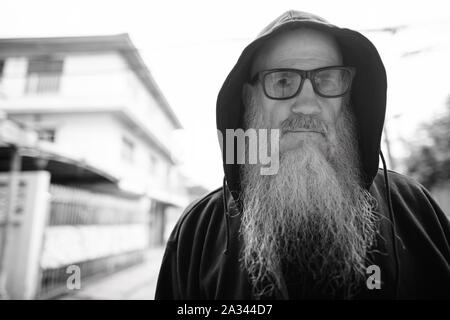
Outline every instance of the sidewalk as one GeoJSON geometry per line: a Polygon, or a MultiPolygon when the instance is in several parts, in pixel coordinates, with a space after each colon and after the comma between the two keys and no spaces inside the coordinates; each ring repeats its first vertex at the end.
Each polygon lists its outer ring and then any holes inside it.
{"type": "Polygon", "coordinates": [[[60,299],[67,300],[154,300],[157,279],[165,247],[160,247],[151,249],[147,252],[145,261],[138,265],[123,270],[101,279],[93,280],[87,280],[85,285],[82,281],[82,288],[73,294],[60,297],[60,299]]]}

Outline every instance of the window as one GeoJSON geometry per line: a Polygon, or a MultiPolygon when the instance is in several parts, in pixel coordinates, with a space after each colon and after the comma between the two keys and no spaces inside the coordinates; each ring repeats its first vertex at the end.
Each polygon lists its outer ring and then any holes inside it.
{"type": "Polygon", "coordinates": [[[53,93],[58,91],[60,87],[60,83],[61,77],[63,70],[63,59],[56,59],[52,57],[37,57],[29,60],[28,67],[27,76],[26,93],[53,93]]]}
{"type": "Polygon", "coordinates": [[[38,139],[43,141],[54,142],[55,142],[55,130],[53,129],[40,129],[42,130],[38,130],[37,135],[38,133],[38,139]]]}
{"type": "Polygon", "coordinates": [[[133,142],[129,139],[125,137],[122,137],[122,152],[121,150],[122,159],[123,159],[128,162],[133,162],[133,156],[135,147],[133,142]]]}

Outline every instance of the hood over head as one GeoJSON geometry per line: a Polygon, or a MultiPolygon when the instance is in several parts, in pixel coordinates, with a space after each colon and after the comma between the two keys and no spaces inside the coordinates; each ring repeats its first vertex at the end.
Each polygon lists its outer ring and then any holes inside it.
{"type": "MultiPolygon", "coordinates": [[[[221,131],[224,138],[226,129],[243,129],[244,105],[242,99],[242,92],[243,84],[249,81],[250,71],[255,54],[261,46],[274,36],[287,30],[302,27],[306,27],[322,31],[334,36],[341,50],[344,65],[356,67],[356,74],[352,84],[351,99],[351,104],[357,122],[358,130],[359,147],[363,170],[364,183],[366,188],[370,187],[378,169],[381,138],[385,114],[387,85],[385,69],[377,50],[369,40],[358,32],[345,28],[341,28],[331,24],[322,18],[308,13],[290,10],[286,12],[272,22],[244,49],[237,62],[226,79],[218,95],[216,110],[216,117],[217,129],[221,131]]],[[[225,142],[222,149],[223,163],[228,188],[236,200],[240,192],[240,175],[239,164],[226,164],[225,147],[225,142]]]]}

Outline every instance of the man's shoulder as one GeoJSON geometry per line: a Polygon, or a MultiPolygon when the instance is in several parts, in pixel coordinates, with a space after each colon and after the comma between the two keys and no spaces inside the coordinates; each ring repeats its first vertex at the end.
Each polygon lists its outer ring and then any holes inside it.
{"type": "Polygon", "coordinates": [[[220,187],[202,196],[191,202],[186,208],[181,216],[180,220],[192,219],[197,219],[206,215],[210,214],[218,209],[218,205],[223,205],[223,189],[224,188],[220,187]]]}
{"type": "MultiPolygon", "coordinates": [[[[423,225],[440,220],[447,225],[448,221],[443,212],[429,191],[424,186],[414,179],[405,175],[398,173],[394,171],[388,170],[389,187],[394,213],[398,216],[415,222],[415,223],[419,222],[423,225]]],[[[378,188],[380,186],[386,195],[386,184],[383,171],[379,170],[375,180],[378,188]]]]}
{"type": "Polygon", "coordinates": [[[206,205],[211,202],[215,202],[222,199],[223,191],[223,187],[219,187],[215,189],[206,194],[203,195],[192,201],[186,208],[184,212],[186,213],[191,211],[198,207],[206,205]]]}
{"type": "Polygon", "coordinates": [[[220,187],[201,197],[191,202],[182,213],[171,234],[168,241],[171,242],[177,242],[182,234],[187,234],[192,235],[209,226],[212,219],[217,220],[224,214],[223,203],[223,189],[220,187]]]}
{"type": "MultiPolygon", "coordinates": [[[[406,195],[404,194],[415,195],[420,195],[425,196],[426,189],[423,185],[413,178],[397,172],[392,170],[387,170],[388,179],[389,181],[389,185],[390,189],[393,194],[406,195]]],[[[377,184],[381,184],[385,185],[386,183],[384,176],[383,169],[378,169],[378,172],[374,182],[377,184]]]]}

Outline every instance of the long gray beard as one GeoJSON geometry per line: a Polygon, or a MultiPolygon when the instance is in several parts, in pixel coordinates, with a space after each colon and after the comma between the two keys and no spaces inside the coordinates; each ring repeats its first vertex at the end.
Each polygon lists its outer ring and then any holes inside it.
{"type": "MultiPolygon", "coordinates": [[[[365,279],[365,266],[367,253],[375,238],[376,232],[375,200],[361,185],[360,168],[355,135],[354,121],[348,109],[344,109],[337,124],[335,141],[330,140],[328,150],[325,155],[313,144],[305,142],[299,148],[280,155],[280,168],[278,174],[271,176],[260,175],[260,165],[244,165],[242,171],[242,195],[243,213],[240,231],[244,241],[242,256],[242,262],[251,279],[254,291],[257,296],[283,291],[284,284],[296,286],[295,296],[301,298],[351,298],[365,279]]],[[[246,115],[248,127],[262,128],[261,115],[249,113],[246,115]]]]}

